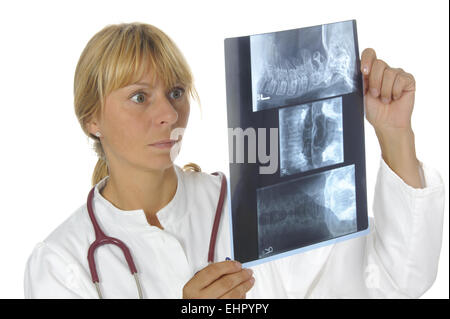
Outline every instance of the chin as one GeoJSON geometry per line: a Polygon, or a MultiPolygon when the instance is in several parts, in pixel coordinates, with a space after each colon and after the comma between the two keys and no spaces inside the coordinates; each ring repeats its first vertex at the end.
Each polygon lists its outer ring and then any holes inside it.
{"type": "Polygon", "coordinates": [[[179,153],[180,148],[173,148],[169,151],[147,153],[143,156],[146,158],[145,162],[139,161],[141,165],[149,169],[158,170],[163,170],[172,167],[174,164],[174,162],[179,153]]]}
{"type": "Polygon", "coordinates": [[[162,156],[154,157],[145,163],[143,165],[149,169],[156,170],[164,170],[173,166],[175,164],[174,163],[169,155],[165,156],[162,156]]]}

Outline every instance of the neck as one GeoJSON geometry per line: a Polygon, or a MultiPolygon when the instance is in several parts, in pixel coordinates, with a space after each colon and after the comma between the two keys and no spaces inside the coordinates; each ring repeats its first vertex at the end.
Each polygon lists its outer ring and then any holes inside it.
{"type": "Polygon", "coordinates": [[[122,210],[132,210],[143,209],[149,222],[156,219],[156,213],[170,202],[175,195],[178,181],[174,166],[173,165],[168,168],[163,170],[149,170],[145,171],[133,169],[125,170],[118,170],[110,169],[109,176],[107,183],[101,192],[102,196],[112,203],[113,205],[122,210]]]}

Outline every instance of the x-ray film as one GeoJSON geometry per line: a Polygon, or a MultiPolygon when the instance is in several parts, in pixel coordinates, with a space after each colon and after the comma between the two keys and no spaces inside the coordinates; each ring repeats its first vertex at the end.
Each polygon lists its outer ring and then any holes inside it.
{"type": "Polygon", "coordinates": [[[350,165],[310,175],[294,180],[257,189],[258,238],[259,258],[286,251],[310,244],[331,239],[357,231],[354,174],[354,165],[350,165]]]}
{"type": "Polygon", "coordinates": [[[297,103],[350,93],[356,91],[358,74],[356,66],[355,43],[353,21],[343,22],[273,33],[250,36],[251,72],[252,82],[253,112],[277,107],[281,105],[297,103]]]}
{"type": "Polygon", "coordinates": [[[318,101],[307,104],[279,109],[280,158],[281,172],[282,176],[289,175],[343,162],[343,141],[342,118],[342,97],[338,97],[330,99],[318,101]]]}
{"type": "Polygon", "coordinates": [[[367,234],[368,227],[364,133],[364,111],[362,85],[356,27],[356,20],[297,29],[225,39],[225,54],[229,155],[229,172],[230,210],[232,257],[247,266],[254,265],[367,234]]]}

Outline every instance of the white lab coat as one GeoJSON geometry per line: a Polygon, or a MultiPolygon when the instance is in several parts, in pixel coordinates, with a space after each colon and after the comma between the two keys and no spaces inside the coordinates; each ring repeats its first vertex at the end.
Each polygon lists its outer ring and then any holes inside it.
{"type": "MultiPolygon", "coordinates": [[[[368,235],[333,244],[252,267],[254,271],[255,285],[247,294],[247,298],[418,298],[432,285],[436,277],[442,239],[444,204],[444,185],[440,174],[434,169],[421,164],[427,188],[415,189],[404,183],[387,165],[381,157],[373,203],[374,220],[370,220],[370,231],[368,235]]],[[[201,172],[185,172],[175,164],[178,181],[176,193],[173,199],[156,214],[164,230],[149,225],[143,210],[121,211],[100,195],[99,190],[106,183],[107,176],[95,186],[94,210],[100,225],[107,235],[119,238],[127,244],[131,251],[141,280],[144,298],[181,298],[183,286],[199,270],[207,265],[208,246],[220,187],[220,177],[201,172]]],[[[88,267],[87,252],[90,244],[95,238],[85,203],[42,242],[35,247],[26,265],[24,286],[26,298],[98,298],[88,267]]],[[[137,298],[138,292],[121,250],[113,245],[97,248],[96,262],[104,298],[137,298]]],[[[226,200],[216,243],[215,261],[222,261],[230,255],[230,244],[228,202],[226,200]]]]}

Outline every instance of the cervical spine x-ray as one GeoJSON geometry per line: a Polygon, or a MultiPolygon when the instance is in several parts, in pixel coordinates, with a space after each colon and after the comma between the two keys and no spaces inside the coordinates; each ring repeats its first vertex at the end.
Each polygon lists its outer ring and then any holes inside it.
{"type": "Polygon", "coordinates": [[[291,30],[267,34],[250,36],[253,103],[253,111],[258,111],[283,105],[307,101],[350,93],[356,90],[357,71],[356,66],[353,26],[352,21],[343,22],[301,29],[291,30]]]}

